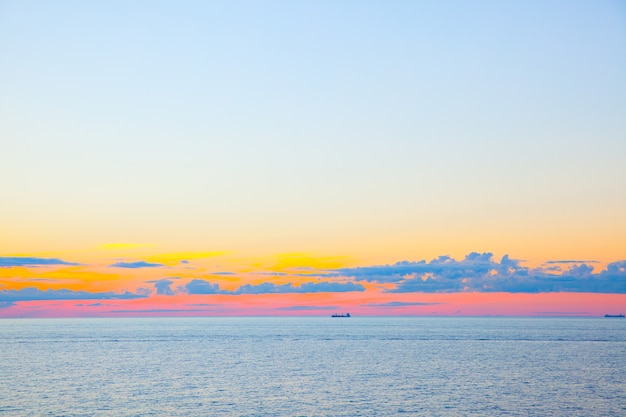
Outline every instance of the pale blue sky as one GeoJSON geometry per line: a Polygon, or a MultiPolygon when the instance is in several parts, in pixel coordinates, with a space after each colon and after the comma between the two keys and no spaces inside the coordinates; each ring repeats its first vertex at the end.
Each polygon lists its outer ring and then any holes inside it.
{"type": "Polygon", "coordinates": [[[616,252],[615,240],[626,231],[626,32],[626,7],[622,1],[398,1],[170,2],[136,1],[76,2],[0,1],[0,143],[3,196],[0,218],[21,251],[35,237],[51,243],[62,238],[77,241],[192,241],[212,247],[267,244],[283,250],[320,249],[332,241],[371,247],[393,245],[402,256],[437,235],[448,242],[468,242],[450,251],[486,250],[504,253],[514,238],[559,241],[554,236],[566,232],[562,239],[587,239],[594,232],[616,252]]]}

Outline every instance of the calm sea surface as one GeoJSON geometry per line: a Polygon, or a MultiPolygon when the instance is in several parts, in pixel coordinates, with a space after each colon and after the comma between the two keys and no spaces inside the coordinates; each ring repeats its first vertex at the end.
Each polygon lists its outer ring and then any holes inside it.
{"type": "Polygon", "coordinates": [[[25,319],[0,320],[0,416],[397,416],[626,416],[626,319],[578,318],[363,318],[335,319],[327,318],[25,319]]]}

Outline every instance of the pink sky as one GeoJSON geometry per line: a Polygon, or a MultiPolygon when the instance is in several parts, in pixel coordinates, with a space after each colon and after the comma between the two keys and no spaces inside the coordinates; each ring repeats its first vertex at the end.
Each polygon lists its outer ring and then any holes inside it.
{"type": "Polygon", "coordinates": [[[349,312],[354,316],[402,316],[406,315],[423,316],[435,315],[440,316],[599,316],[624,312],[626,305],[626,294],[554,293],[528,294],[497,293],[407,294],[400,297],[379,293],[364,297],[345,294],[276,294],[254,295],[191,295],[157,296],[143,299],[125,300],[91,300],[23,301],[0,310],[0,317],[107,317],[200,316],[321,316],[349,312]]]}

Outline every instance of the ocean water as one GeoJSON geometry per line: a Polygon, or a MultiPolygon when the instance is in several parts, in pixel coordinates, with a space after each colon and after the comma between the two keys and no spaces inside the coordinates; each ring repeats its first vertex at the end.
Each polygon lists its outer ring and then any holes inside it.
{"type": "Polygon", "coordinates": [[[289,318],[12,319],[0,321],[0,416],[441,416],[626,416],[626,320],[597,318],[289,318]]]}

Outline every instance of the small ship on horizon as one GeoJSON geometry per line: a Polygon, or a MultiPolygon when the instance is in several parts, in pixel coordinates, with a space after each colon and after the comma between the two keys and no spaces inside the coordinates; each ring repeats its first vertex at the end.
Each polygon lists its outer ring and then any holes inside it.
{"type": "Polygon", "coordinates": [[[334,314],[330,317],[337,318],[349,318],[351,317],[350,313],[345,313],[347,314],[334,314]]]}

